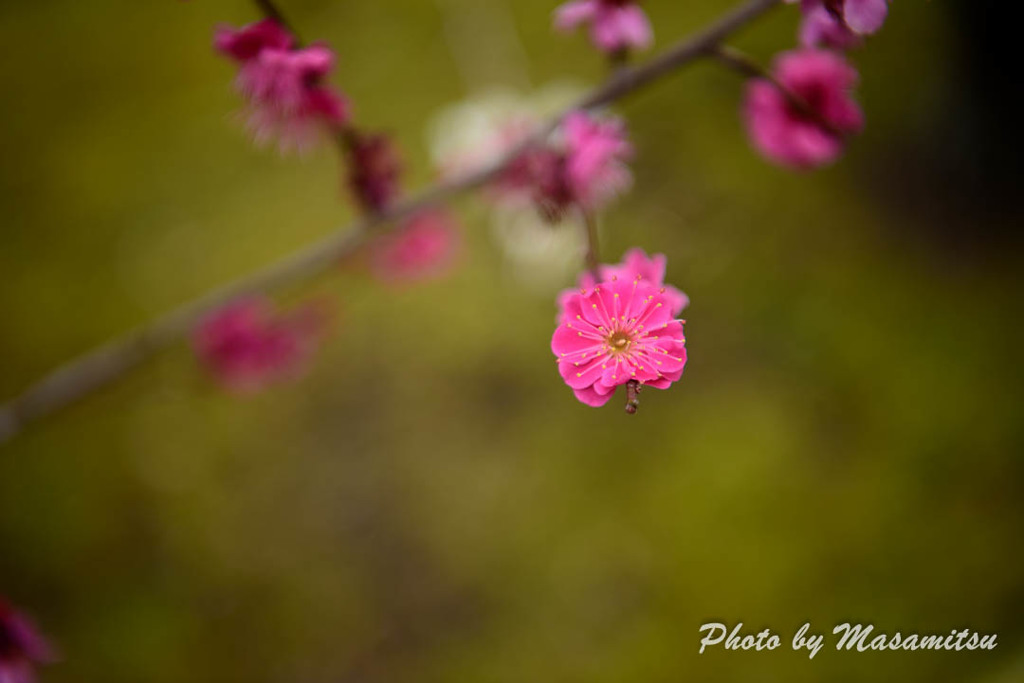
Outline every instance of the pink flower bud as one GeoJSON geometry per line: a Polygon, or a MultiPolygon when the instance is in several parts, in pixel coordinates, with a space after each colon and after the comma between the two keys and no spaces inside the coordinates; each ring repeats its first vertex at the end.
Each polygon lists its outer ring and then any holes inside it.
{"type": "Polygon", "coordinates": [[[402,169],[401,161],[393,143],[387,135],[363,135],[350,131],[348,138],[348,146],[351,156],[348,184],[356,198],[363,207],[372,212],[378,212],[384,209],[397,197],[399,190],[399,181],[402,169]]]}

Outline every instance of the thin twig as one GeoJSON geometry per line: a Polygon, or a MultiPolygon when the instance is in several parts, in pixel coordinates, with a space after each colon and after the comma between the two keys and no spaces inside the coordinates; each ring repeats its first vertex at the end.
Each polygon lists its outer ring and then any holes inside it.
{"type": "MultiPolygon", "coordinates": [[[[32,385],[19,396],[0,407],[0,444],[12,438],[28,423],[53,413],[110,383],[158,352],[179,340],[207,315],[237,298],[304,282],[329,269],[341,259],[356,252],[365,242],[369,234],[425,208],[485,184],[527,148],[545,139],[569,111],[599,107],[617,100],[706,55],[709,50],[731,34],[777,5],[782,0],[750,0],[731,11],[705,30],[679,42],[647,63],[620,71],[565,112],[553,119],[532,137],[494,163],[452,181],[439,183],[406,200],[398,202],[378,215],[363,217],[347,230],[332,234],[263,269],[210,292],[101,347],[62,366],[32,385]]],[[[257,0],[260,5],[276,10],[271,3],[257,0]]]]}

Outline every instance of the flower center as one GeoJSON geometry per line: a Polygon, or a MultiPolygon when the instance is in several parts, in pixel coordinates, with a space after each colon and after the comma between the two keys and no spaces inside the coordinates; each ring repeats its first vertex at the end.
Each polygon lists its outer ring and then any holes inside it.
{"type": "Polygon", "coordinates": [[[629,334],[620,330],[612,333],[606,340],[610,352],[614,354],[620,354],[628,351],[633,341],[629,334]]]}

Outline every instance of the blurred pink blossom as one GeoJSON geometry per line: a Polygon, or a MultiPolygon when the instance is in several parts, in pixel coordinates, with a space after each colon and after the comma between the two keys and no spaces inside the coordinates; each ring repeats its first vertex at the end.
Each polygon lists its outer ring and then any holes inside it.
{"type": "Polygon", "coordinates": [[[797,168],[813,168],[833,161],[844,151],[845,135],[859,132],[863,126],[863,114],[850,93],[858,78],[857,71],[837,54],[818,50],[800,50],[786,53],[777,58],[773,72],[774,77],[781,86],[800,99],[812,110],[813,116],[795,105],[775,84],[764,79],[752,80],[748,86],[745,107],[746,122],[753,144],[769,159],[782,165],[797,168]]]}
{"type": "Polygon", "coordinates": [[[221,26],[215,31],[214,43],[215,49],[241,63],[254,59],[263,49],[291,49],[295,43],[294,37],[283,27],[272,19],[266,19],[237,29],[229,26],[221,26]]]}
{"type": "MultiPolygon", "coordinates": [[[[870,35],[878,31],[884,23],[887,16],[889,0],[799,0],[800,4],[805,15],[809,15],[821,9],[843,28],[857,35],[870,35]]],[[[798,0],[787,0],[792,3],[798,0]]]]}
{"type": "Polygon", "coordinates": [[[193,342],[196,355],[224,388],[236,393],[253,393],[279,380],[298,375],[304,368],[309,358],[319,345],[322,336],[325,314],[316,307],[307,307],[288,314],[279,313],[268,300],[260,299],[246,299],[231,304],[204,320],[195,332],[193,342]]]}
{"type": "Polygon", "coordinates": [[[600,209],[616,196],[629,188],[632,183],[632,176],[625,162],[633,155],[633,148],[628,140],[623,122],[615,118],[601,118],[578,110],[566,117],[561,129],[563,138],[561,149],[549,148],[533,150],[525,157],[534,180],[536,199],[543,213],[553,218],[560,217],[568,207],[575,204],[588,211],[600,209]]]}
{"type": "Polygon", "coordinates": [[[414,215],[396,232],[382,236],[375,242],[372,263],[374,274],[383,281],[397,283],[436,278],[445,274],[453,265],[460,246],[460,236],[455,222],[448,213],[437,210],[427,210],[414,215]]]}
{"type": "Polygon", "coordinates": [[[845,50],[859,46],[862,42],[861,37],[849,29],[843,22],[837,21],[833,15],[822,5],[818,5],[805,12],[800,26],[799,35],[800,44],[804,47],[811,48],[820,46],[841,50],[845,50]]]}
{"type": "Polygon", "coordinates": [[[568,183],[577,201],[589,208],[595,208],[605,203],[630,186],[633,178],[624,162],[633,155],[633,149],[627,138],[624,123],[618,119],[601,119],[582,112],[574,112],[564,122],[566,141],[566,174],[568,183]]]}
{"type": "Polygon", "coordinates": [[[636,380],[642,385],[665,389],[681,377],[687,360],[683,322],[674,318],[673,305],[663,289],[641,277],[607,280],[591,288],[585,288],[563,298],[560,322],[553,335],[551,345],[562,378],[582,403],[592,406],[602,406],[609,400],[617,386],[636,380]]]}
{"type": "Polygon", "coordinates": [[[55,655],[51,646],[39,633],[34,625],[29,619],[15,610],[0,596],[0,683],[33,683],[35,679],[33,668],[35,664],[54,662],[55,655]]]}
{"type": "Polygon", "coordinates": [[[878,31],[884,23],[887,16],[889,0],[846,0],[842,3],[844,20],[849,28],[856,33],[863,35],[869,35],[878,31]]]}
{"type": "Polygon", "coordinates": [[[240,29],[220,28],[215,37],[215,47],[240,63],[236,86],[246,100],[245,112],[248,125],[258,143],[263,144],[276,140],[282,151],[304,151],[312,146],[321,138],[325,128],[339,128],[347,122],[349,115],[347,100],[324,83],[335,62],[334,54],[327,46],[319,45],[298,49],[293,47],[294,41],[282,27],[270,20],[265,20],[240,29]]]}
{"type": "Polygon", "coordinates": [[[592,42],[604,52],[614,53],[633,48],[646,48],[653,42],[653,33],[647,16],[634,0],[574,0],[559,7],[555,13],[555,27],[562,31],[570,31],[582,24],[589,23],[592,42]]]}

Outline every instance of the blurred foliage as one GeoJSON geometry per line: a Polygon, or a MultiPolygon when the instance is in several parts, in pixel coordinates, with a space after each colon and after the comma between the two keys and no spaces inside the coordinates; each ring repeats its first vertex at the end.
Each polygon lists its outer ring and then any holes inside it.
{"type": "MultiPolygon", "coordinates": [[[[1022,622],[1022,386],[1015,312],[1020,296],[1019,208],[984,179],[1010,173],[981,157],[975,136],[992,136],[978,112],[969,56],[986,46],[959,32],[950,5],[899,0],[884,31],[856,54],[869,126],[837,167],[810,175],[787,174],[764,163],[749,150],[736,112],[742,83],[712,65],[697,65],[622,103],[638,147],[636,190],[605,217],[609,261],[633,244],[669,254],[669,279],[690,294],[687,373],[675,389],[645,392],[639,416],[582,407],[559,380],[548,349],[554,305],[505,281],[478,199],[459,202],[469,245],[460,270],[445,281],[402,291],[378,286],[356,263],[282,298],[328,297],[340,308],[335,333],[309,378],[244,401],[223,395],[200,374],[184,345],[0,450],[0,591],[31,611],[60,646],[65,661],[45,671],[43,680],[116,683],[179,681],[703,681],[1020,680],[1022,622]],[[849,619],[907,633],[969,628],[999,634],[999,649],[983,653],[792,653],[787,640],[806,619],[822,630],[849,619]],[[781,633],[785,647],[773,653],[697,653],[699,624],[713,619],[781,633]]],[[[0,395],[13,395],[43,371],[125,329],[343,225],[350,217],[330,149],[301,160],[251,148],[233,118],[232,67],[210,52],[212,26],[255,17],[244,0],[47,2],[0,3],[0,75],[3,79],[0,258],[0,395]]],[[[601,77],[605,69],[583,39],[550,35],[551,0],[281,0],[305,39],[327,40],[341,53],[337,81],[353,98],[358,123],[394,132],[405,150],[410,187],[432,179],[423,132],[434,112],[492,80],[516,86],[601,77]]],[[[661,47],[712,19],[732,2],[649,0],[661,47]]],[[[738,42],[764,61],[793,43],[797,11],[788,7],[743,34],[738,42]]]]}

